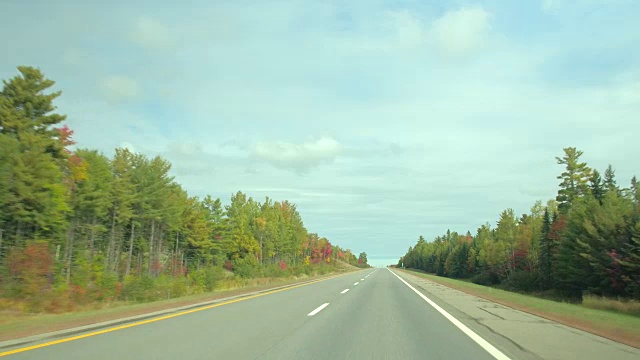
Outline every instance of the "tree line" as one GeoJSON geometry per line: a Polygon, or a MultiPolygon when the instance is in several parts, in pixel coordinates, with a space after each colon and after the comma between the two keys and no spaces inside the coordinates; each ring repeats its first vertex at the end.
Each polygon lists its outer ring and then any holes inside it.
{"type": "Polygon", "coordinates": [[[30,285],[54,290],[59,283],[78,291],[99,287],[115,290],[136,278],[152,279],[164,276],[183,277],[202,273],[203,269],[225,268],[242,277],[265,276],[267,272],[303,271],[318,264],[332,264],[338,259],[356,266],[367,267],[365,252],[358,257],[349,250],[331,244],[329,240],[307,230],[295,205],[287,201],[275,201],[267,197],[261,203],[241,192],[233,194],[228,205],[210,196],[202,198],[190,195],[172,177],[170,162],[159,156],[151,157],[122,148],[116,149],[111,158],[94,149],[75,149],[72,130],[62,124],[67,117],[56,112],[54,101],[62,92],[47,92],[55,84],[36,68],[20,66],[18,76],[5,81],[0,96],[0,269],[0,290],[5,295],[22,295],[30,285]]]}
{"type": "Polygon", "coordinates": [[[564,149],[563,157],[556,157],[557,163],[565,168],[558,178],[560,182],[556,200],[550,200],[544,205],[538,200],[528,212],[517,217],[513,209],[503,210],[494,229],[487,223],[479,227],[474,234],[461,234],[450,231],[428,243],[422,236],[399,261],[398,266],[410,267],[453,278],[472,278],[474,282],[486,285],[497,285],[511,290],[553,294],[566,299],[581,300],[584,294],[640,299],[640,195],[637,178],[633,176],[628,187],[619,186],[611,164],[602,174],[581,161],[583,152],[571,147],[564,149]]]}

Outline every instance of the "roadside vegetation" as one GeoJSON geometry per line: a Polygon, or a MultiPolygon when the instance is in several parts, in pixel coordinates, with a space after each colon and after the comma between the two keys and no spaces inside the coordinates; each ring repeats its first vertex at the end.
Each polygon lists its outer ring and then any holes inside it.
{"type": "MultiPolygon", "coordinates": [[[[306,229],[295,204],[266,198],[261,203],[241,192],[234,193],[226,206],[218,197],[189,195],[171,174],[171,163],[159,156],[152,157],[119,147],[109,156],[97,150],[75,147],[72,130],[63,123],[67,116],[57,113],[54,101],[62,93],[50,91],[54,83],[34,67],[18,67],[19,75],[5,81],[0,96],[0,312],[11,313],[67,312],[121,302],[138,303],[207,293],[219,289],[230,289],[257,284],[250,279],[298,279],[337,271],[337,262],[368,268],[366,253],[355,254],[306,229]]],[[[212,174],[212,188],[216,177],[224,174],[212,174]]]]}
{"type": "Polygon", "coordinates": [[[638,181],[634,175],[628,186],[620,186],[610,164],[603,175],[580,160],[583,153],[575,148],[565,148],[563,156],[555,159],[565,168],[558,177],[560,185],[556,199],[546,203],[536,202],[528,213],[517,216],[513,209],[503,210],[495,228],[488,223],[479,227],[474,234],[461,234],[450,231],[428,243],[421,235],[416,244],[399,260],[398,265],[421,270],[444,277],[470,280],[475,283],[560,301],[580,303],[586,306],[638,315],[640,295],[640,194],[638,181]]]}
{"type": "Polygon", "coordinates": [[[0,341],[2,341],[88,325],[140,315],[158,311],[196,304],[214,300],[282,286],[286,286],[307,281],[311,281],[335,274],[357,270],[358,268],[339,261],[330,266],[322,265],[314,268],[321,270],[308,276],[304,274],[299,276],[268,278],[261,277],[255,278],[244,278],[229,276],[221,281],[214,291],[173,298],[162,298],[158,295],[158,300],[151,302],[112,301],[108,302],[92,302],[83,306],[76,304],[73,312],[55,313],[38,313],[19,311],[9,311],[5,309],[0,317],[0,341]]]}

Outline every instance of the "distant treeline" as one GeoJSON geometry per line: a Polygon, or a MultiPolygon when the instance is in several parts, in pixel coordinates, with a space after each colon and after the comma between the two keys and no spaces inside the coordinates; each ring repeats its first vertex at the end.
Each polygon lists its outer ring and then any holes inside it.
{"type": "Polygon", "coordinates": [[[564,156],[556,158],[557,163],[564,166],[564,170],[557,178],[561,180],[557,197],[544,206],[538,201],[529,212],[518,217],[511,208],[501,212],[496,228],[492,228],[488,223],[477,229],[475,236],[469,232],[463,235],[450,231],[428,243],[421,235],[416,245],[410,248],[398,264],[453,278],[472,278],[474,282],[487,285],[496,285],[513,290],[533,292],[550,292],[565,298],[580,299],[584,293],[599,295],[640,299],[640,194],[636,177],[632,178],[629,187],[619,187],[611,165],[606,169],[603,178],[597,170],[589,168],[580,158],[583,153],[575,148],[564,148],[564,156]]]}
{"type": "Polygon", "coordinates": [[[56,113],[53,102],[61,92],[45,93],[55,83],[45,78],[39,70],[31,67],[18,67],[20,75],[5,81],[0,97],[0,296],[15,299],[29,299],[38,296],[62,297],[70,294],[91,294],[96,299],[121,299],[129,284],[153,290],[155,278],[190,278],[188,286],[199,285],[210,289],[226,268],[241,277],[296,275],[313,272],[313,268],[329,266],[338,259],[356,266],[367,267],[366,254],[356,255],[307,230],[295,205],[287,201],[275,201],[269,198],[260,203],[241,192],[232,195],[229,205],[224,206],[220,199],[191,197],[170,175],[171,163],[160,157],[150,157],[121,148],[110,158],[96,150],[86,149],[73,150],[73,131],[61,124],[66,116],[56,113]]]}

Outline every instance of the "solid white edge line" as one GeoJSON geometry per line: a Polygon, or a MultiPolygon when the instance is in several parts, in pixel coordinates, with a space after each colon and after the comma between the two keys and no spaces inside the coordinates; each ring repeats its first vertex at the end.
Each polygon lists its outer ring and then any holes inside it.
{"type": "Polygon", "coordinates": [[[351,289],[346,289],[342,291],[341,294],[344,294],[350,290],[351,289]]]}
{"type": "Polygon", "coordinates": [[[308,316],[313,316],[320,312],[322,310],[329,305],[329,303],[325,303],[323,304],[308,314],[308,316]]]}
{"type": "Polygon", "coordinates": [[[357,282],[353,284],[355,285],[353,286],[357,286],[359,283],[359,282],[357,282]]]}
{"type": "Polygon", "coordinates": [[[411,289],[430,305],[462,331],[496,359],[501,360],[512,360],[492,345],[470,329],[465,325],[424,295],[424,294],[417,290],[411,285],[394,272],[387,268],[390,272],[411,289]]]}

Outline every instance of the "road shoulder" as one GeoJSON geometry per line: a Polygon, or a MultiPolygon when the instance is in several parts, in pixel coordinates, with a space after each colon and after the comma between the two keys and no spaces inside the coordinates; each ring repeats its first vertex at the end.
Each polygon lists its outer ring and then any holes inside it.
{"type": "Polygon", "coordinates": [[[410,283],[426,296],[506,354],[515,359],[601,359],[605,358],[618,359],[640,359],[640,350],[623,344],[619,343],[533,315],[459,291],[406,272],[395,270],[394,272],[410,283]]]}

